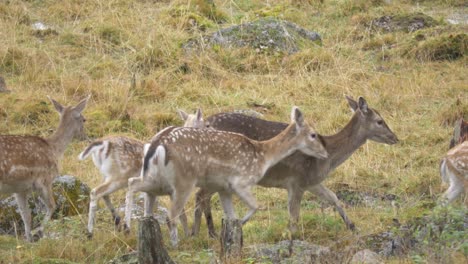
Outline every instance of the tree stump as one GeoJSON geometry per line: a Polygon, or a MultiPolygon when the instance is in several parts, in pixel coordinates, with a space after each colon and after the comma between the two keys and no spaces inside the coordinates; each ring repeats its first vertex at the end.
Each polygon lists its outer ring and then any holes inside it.
{"type": "Polygon", "coordinates": [[[220,237],[221,247],[221,255],[225,260],[232,259],[230,260],[240,259],[242,254],[243,238],[242,228],[242,224],[240,220],[236,219],[226,219],[222,218],[222,229],[220,237]]]}
{"type": "Polygon", "coordinates": [[[151,264],[155,263],[168,264],[172,264],[174,263],[168,254],[164,246],[161,233],[160,227],[158,222],[152,217],[144,217],[139,220],[138,235],[138,260],[140,264],[151,264]]]}

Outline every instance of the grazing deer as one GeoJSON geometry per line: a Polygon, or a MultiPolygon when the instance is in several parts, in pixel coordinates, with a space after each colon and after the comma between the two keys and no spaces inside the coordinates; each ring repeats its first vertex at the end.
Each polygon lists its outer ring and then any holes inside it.
{"type": "MultiPolygon", "coordinates": [[[[450,149],[446,155],[442,160],[440,166],[440,171],[442,179],[445,183],[449,184],[449,187],[442,197],[443,197],[442,203],[446,205],[456,199],[463,191],[468,192],[468,140],[468,122],[465,122],[461,117],[455,124],[454,134],[450,144],[450,149]]],[[[465,195],[465,204],[468,205],[467,195],[465,195]]]]}
{"type": "MultiPolygon", "coordinates": [[[[355,226],[349,219],[342,207],[334,192],[325,187],[322,183],[333,170],[345,161],[362,145],[368,140],[389,144],[394,144],[398,142],[397,136],[391,130],[377,111],[369,107],[365,99],[360,96],[358,102],[349,97],[345,97],[354,114],[348,124],[337,134],[329,136],[318,135],[318,139],[322,142],[328,154],[328,159],[319,159],[297,152],[287,157],[267,171],[266,175],[257,184],[261,186],[286,189],[288,193],[288,207],[290,218],[289,227],[292,233],[297,231],[300,209],[300,202],[305,191],[309,191],[326,201],[334,205],[348,228],[354,230],[355,226]]],[[[288,126],[284,123],[268,121],[244,115],[233,113],[220,113],[207,118],[205,122],[207,126],[215,129],[240,133],[255,140],[267,140],[277,135],[288,126]]],[[[211,220],[211,212],[207,206],[210,202],[210,195],[200,190],[197,194],[198,205],[196,206],[194,223],[192,233],[196,235],[199,229],[201,214],[200,210],[203,210],[206,218],[211,220]]]]}
{"type": "Polygon", "coordinates": [[[232,193],[237,194],[243,202],[247,204],[250,209],[241,221],[244,225],[257,210],[258,206],[251,189],[263,176],[268,169],[282,159],[298,150],[308,155],[324,158],[328,155],[313,129],[306,124],[300,111],[297,107],[293,107],[291,115],[291,124],[274,138],[266,141],[255,141],[236,133],[206,129],[168,127],[160,132],[153,138],[144,158],[143,170],[140,178],[130,178],[129,183],[129,193],[139,191],[151,191],[159,186],[157,181],[167,181],[174,190],[173,201],[170,208],[171,234],[171,241],[174,246],[178,244],[177,231],[175,224],[176,219],[180,214],[191,192],[196,186],[214,192],[218,192],[227,218],[236,218],[232,203],[232,193]]]}
{"type": "Polygon", "coordinates": [[[86,119],[81,114],[84,109],[90,97],[89,96],[74,107],[65,107],[49,97],[55,108],[60,113],[60,120],[59,125],[55,132],[49,138],[42,138],[37,136],[23,135],[0,135],[0,194],[7,194],[14,193],[25,228],[25,235],[27,240],[31,242],[33,238],[31,234],[31,212],[27,202],[28,194],[33,190],[38,192],[44,203],[46,208],[46,214],[39,230],[40,234],[45,224],[49,221],[56,206],[53,196],[52,187],[52,182],[55,177],[59,175],[59,162],[62,158],[67,146],[71,141],[74,136],[82,140],[86,137],[83,126],[86,119]]]}
{"type": "MultiPolygon", "coordinates": [[[[144,146],[143,142],[132,138],[121,136],[109,136],[95,141],[88,146],[79,156],[79,160],[85,160],[91,155],[94,163],[103,176],[104,182],[92,190],[90,194],[90,202],[88,222],[88,236],[92,238],[97,207],[97,203],[101,197],[112,214],[115,225],[118,226],[120,222],[120,218],[112,204],[109,195],[128,186],[128,179],[134,177],[138,177],[141,172],[144,146]]],[[[168,183],[162,182],[158,189],[151,193],[148,193],[145,197],[145,216],[152,216],[152,209],[156,196],[167,195],[172,195],[172,190],[168,183]]],[[[204,127],[201,110],[197,110],[196,115],[188,114],[183,111],[179,110],[179,114],[185,122],[184,127],[204,127]]],[[[185,214],[181,214],[181,220],[185,233],[189,233],[185,214]]]]}
{"type": "Polygon", "coordinates": [[[463,118],[463,117],[457,120],[455,125],[454,132],[452,139],[451,139],[449,147],[450,149],[459,144],[467,140],[468,140],[468,122],[465,122],[463,118]]]}

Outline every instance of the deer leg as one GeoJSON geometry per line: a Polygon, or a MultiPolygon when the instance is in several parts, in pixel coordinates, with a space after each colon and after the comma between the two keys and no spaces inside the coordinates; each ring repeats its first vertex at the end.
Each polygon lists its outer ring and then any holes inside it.
{"type": "Polygon", "coordinates": [[[446,192],[445,192],[443,196],[447,201],[447,203],[451,203],[454,200],[463,192],[464,188],[463,183],[460,181],[458,179],[454,174],[453,176],[450,172],[449,176],[450,178],[450,185],[446,192]]]}
{"type": "Polygon", "coordinates": [[[142,191],[143,188],[144,190],[145,185],[149,185],[149,183],[145,183],[144,178],[140,177],[134,177],[128,179],[128,189],[126,194],[125,219],[124,229],[125,233],[130,231],[131,223],[131,218],[134,201],[133,202],[134,194],[135,192],[142,191]]]}
{"type": "Polygon", "coordinates": [[[334,192],[333,192],[329,189],[321,184],[317,184],[317,185],[312,186],[309,188],[309,192],[310,191],[322,199],[332,204],[336,209],[339,213],[346,225],[348,229],[355,231],[355,226],[353,222],[349,219],[341,205],[341,203],[338,199],[334,192]]]}
{"type": "Polygon", "coordinates": [[[111,213],[113,221],[114,221],[114,225],[117,226],[120,224],[120,217],[115,210],[115,209],[112,203],[109,195],[104,195],[102,197],[104,201],[106,206],[111,213]]]}
{"type": "Polygon", "coordinates": [[[298,225],[300,212],[300,206],[301,202],[304,192],[301,188],[297,187],[298,188],[289,188],[288,191],[288,209],[290,218],[289,223],[289,229],[292,234],[296,233],[298,229],[298,225]]]}
{"type": "Polygon", "coordinates": [[[95,188],[91,191],[90,196],[90,200],[88,222],[88,237],[92,237],[94,226],[96,210],[97,210],[97,203],[100,198],[103,198],[105,202],[107,207],[110,211],[113,217],[115,225],[117,225],[120,221],[120,217],[117,215],[108,195],[112,194],[114,192],[127,186],[126,179],[121,181],[113,182],[106,182],[95,188]]]}
{"type": "Polygon", "coordinates": [[[20,213],[22,219],[25,227],[25,235],[28,242],[32,242],[31,229],[31,212],[29,207],[27,203],[27,197],[26,193],[15,193],[15,197],[20,213]]]}
{"type": "Polygon", "coordinates": [[[192,236],[198,235],[201,223],[202,210],[205,216],[209,234],[210,237],[216,237],[216,234],[212,216],[211,207],[211,198],[213,193],[207,191],[202,189],[200,189],[196,194],[196,203],[194,215],[194,222],[192,228],[192,236]]]}
{"type": "Polygon", "coordinates": [[[157,203],[156,197],[153,193],[147,192],[145,192],[144,201],[144,217],[146,217],[153,216],[153,212],[154,204],[157,203]]]}
{"type": "Polygon", "coordinates": [[[233,188],[236,193],[244,203],[248,204],[247,205],[250,209],[247,214],[243,217],[241,221],[242,225],[244,225],[253,215],[257,210],[258,208],[257,202],[250,189],[250,187],[238,186],[233,188]]]}
{"type": "Polygon", "coordinates": [[[223,208],[224,214],[227,219],[236,219],[237,217],[234,210],[232,200],[232,194],[228,192],[221,191],[217,193],[219,193],[219,197],[223,208]]]}
{"type": "MultiPolygon", "coordinates": [[[[191,191],[193,187],[189,188],[179,188],[179,190],[176,189],[174,193],[175,193],[171,206],[170,211],[170,232],[171,242],[174,247],[177,246],[178,242],[177,221],[177,220],[183,213],[185,216],[184,210],[184,206],[186,203],[190,195],[191,191]]],[[[187,234],[188,232],[188,227],[187,229],[187,234]]]]}
{"type": "Polygon", "coordinates": [[[211,193],[206,193],[205,191],[205,195],[203,199],[202,199],[204,203],[203,202],[204,213],[208,229],[209,235],[209,236],[213,238],[217,236],[213,220],[211,206],[211,197],[212,197],[214,193],[210,192],[211,193]]]}
{"type": "Polygon", "coordinates": [[[43,231],[44,227],[48,222],[51,219],[52,215],[56,208],[56,204],[53,196],[52,185],[50,184],[45,184],[41,182],[37,184],[40,191],[40,195],[43,201],[46,208],[46,214],[38,230],[39,230],[38,236],[42,236],[43,231]]]}

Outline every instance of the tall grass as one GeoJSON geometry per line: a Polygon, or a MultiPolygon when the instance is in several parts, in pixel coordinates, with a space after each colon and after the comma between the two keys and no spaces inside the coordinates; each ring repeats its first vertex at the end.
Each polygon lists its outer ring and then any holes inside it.
{"type": "MultiPolygon", "coordinates": [[[[383,33],[371,30],[366,23],[376,17],[404,10],[430,12],[437,8],[440,14],[452,12],[458,1],[385,1],[350,1],[344,0],[322,1],[214,1],[216,10],[206,5],[206,1],[185,1],[65,0],[61,1],[9,1],[0,3],[0,74],[5,78],[12,93],[0,95],[0,133],[48,135],[59,121],[45,96],[49,95],[67,105],[91,93],[92,98],[85,111],[87,131],[92,138],[113,134],[124,134],[147,140],[166,125],[181,124],[176,115],[176,109],[192,110],[200,106],[206,115],[238,109],[254,108],[252,102],[270,106],[260,109],[267,119],[288,122],[288,113],[292,104],[300,106],[309,122],[322,134],[334,134],[352,117],[343,95],[364,96],[372,107],[378,110],[401,140],[398,145],[386,146],[371,142],[364,145],[324,183],[336,192],[344,186],[360,192],[397,195],[400,199],[398,212],[390,204],[378,207],[348,207],[347,211],[362,233],[367,234],[389,229],[393,218],[410,219],[430,210],[430,205],[443,191],[438,174],[438,160],[447,150],[453,120],[460,116],[468,117],[467,60],[465,54],[454,60],[431,60],[424,51],[431,52],[438,31],[424,31],[430,50],[422,50],[426,44],[415,41],[415,34],[402,32],[383,33]],[[209,48],[199,52],[187,53],[180,46],[189,39],[234,24],[253,20],[262,16],[273,16],[291,21],[321,34],[324,44],[307,48],[295,54],[262,54],[248,48],[238,49],[209,48]],[[30,26],[40,21],[58,34],[38,35],[30,26]]],[[[84,233],[86,217],[64,220],[51,224],[61,239],[45,239],[32,245],[5,235],[0,238],[0,258],[9,263],[50,263],[51,259],[60,263],[102,263],[135,248],[137,238],[114,232],[108,213],[103,210],[97,220],[97,231],[93,240],[86,240],[84,233]]],[[[257,188],[256,193],[263,209],[245,227],[245,245],[284,240],[288,220],[285,191],[257,188]]],[[[324,245],[357,240],[361,237],[346,230],[337,213],[329,209],[323,211],[310,194],[306,193],[302,209],[300,238],[324,245]]],[[[91,186],[96,186],[101,179],[91,162],[80,162],[75,158],[87,143],[75,141],[67,151],[62,164],[62,172],[78,176],[91,186]]],[[[179,250],[171,250],[171,255],[181,262],[188,262],[186,255],[199,258],[219,249],[218,241],[209,239],[204,229],[199,237],[183,239],[179,250]]],[[[451,32],[466,34],[466,25],[450,26],[443,24],[439,27],[449,38],[451,32]]],[[[219,202],[214,199],[215,221],[219,226],[222,211],[219,202]]],[[[121,205],[124,199],[123,191],[112,198],[121,205]]],[[[193,198],[187,212],[193,214],[193,198]]],[[[443,21],[443,17],[434,14],[436,20],[443,21]]]]}

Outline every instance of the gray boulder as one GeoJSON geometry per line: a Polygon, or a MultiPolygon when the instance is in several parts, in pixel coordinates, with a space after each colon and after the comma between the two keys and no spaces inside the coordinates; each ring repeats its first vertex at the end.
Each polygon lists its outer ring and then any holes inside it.
{"type": "Polygon", "coordinates": [[[183,47],[187,51],[195,50],[201,48],[219,46],[227,48],[246,47],[251,47],[258,51],[280,51],[290,53],[294,53],[300,50],[301,46],[307,43],[321,43],[321,38],[319,34],[302,28],[295,24],[290,22],[273,18],[264,18],[255,21],[233,26],[217,31],[212,34],[208,35],[188,41],[183,47]]]}

